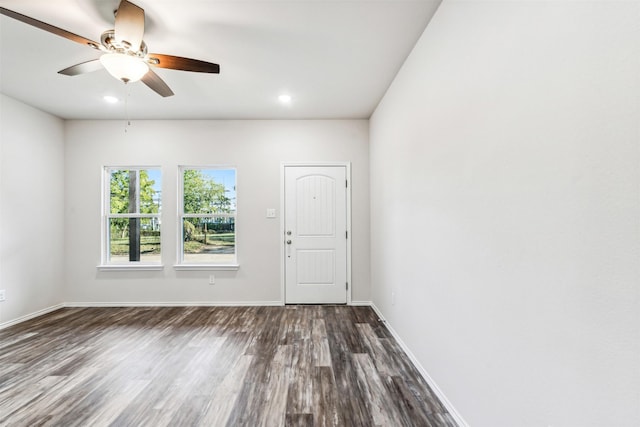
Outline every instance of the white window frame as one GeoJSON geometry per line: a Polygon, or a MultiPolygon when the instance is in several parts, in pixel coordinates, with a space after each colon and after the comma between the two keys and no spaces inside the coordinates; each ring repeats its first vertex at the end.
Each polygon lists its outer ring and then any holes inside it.
{"type": "MultiPolygon", "coordinates": [[[[110,260],[110,220],[113,218],[157,218],[160,225],[160,237],[162,242],[162,225],[161,212],[154,214],[128,213],[114,214],[110,213],[111,203],[111,173],[114,171],[129,170],[159,170],[162,178],[162,170],[160,166],[138,166],[104,166],[102,169],[102,180],[101,235],[102,240],[101,249],[101,264],[96,267],[100,270],[120,271],[137,270],[162,270],[164,267],[161,261],[156,262],[140,261],[113,263],[110,260]]],[[[160,249],[160,259],[162,259],[162,243],[160,249]]]]}
{"type": "Polygon", "coordinates": [[[238,178],[237,167],[230,165],[200,165],[196,166],[188,165],[178,165],[177,202],[177,262],[174,266],[174,270],[203,270],[234,271],[239,269],[238,256],[238,241],[237,218],[238,210],[237,206],[238,196],[238,190],[237,186],[238,178]],[[184,247],[183,224],[185,218],[234,218],[234,228],[235,238],[234,253],[235,255],[234,262],[228,263],[196,263],[184,262],[184,247]],[[235,176],[235,182],[236,204],[235,213],[229,214],[188,214],[184,213],[184,172],[187,170],[234,170],[235,176]]]}

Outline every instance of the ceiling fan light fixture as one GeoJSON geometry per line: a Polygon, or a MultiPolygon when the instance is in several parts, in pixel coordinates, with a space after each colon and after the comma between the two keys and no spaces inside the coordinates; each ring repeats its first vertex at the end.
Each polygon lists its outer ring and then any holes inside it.
{"type": "Polygon", "coordinates": [[[126,83],[139,81],[149,70],[148,65],[140,58],[121,53],[109,53],[101,56],[100,61],[107,71],[116,78],[126,83]]]}

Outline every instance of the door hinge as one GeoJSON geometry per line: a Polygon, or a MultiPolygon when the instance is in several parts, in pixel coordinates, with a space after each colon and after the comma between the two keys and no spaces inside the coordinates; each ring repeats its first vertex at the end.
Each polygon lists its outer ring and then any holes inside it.
{"type": "Polygon", "coordinates": [[[349,285],[347,281],[346,283],[346,290],[348,291],[349,290],[349,286],[347,285],[349,285]]]}
{"type": "Polygon", "coordinates": [[[345,231],[345,238],[348,239],[348,231],[345,231]]]}

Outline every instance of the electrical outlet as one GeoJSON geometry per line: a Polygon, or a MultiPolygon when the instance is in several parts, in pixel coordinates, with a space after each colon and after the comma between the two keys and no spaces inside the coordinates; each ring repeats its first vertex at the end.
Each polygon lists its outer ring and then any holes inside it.
{"type": "Polygon", "coordinates": [[[214,285],[215,283],[215,277],[214,275],[210,275],[209,278],[209,283],[210,285],[214,285]]]}
{"type": "Polygon", "coordinates": [[[0,290],[0,301],[5,301],[6,297],[5,299],[5,290],[0,290]]]}

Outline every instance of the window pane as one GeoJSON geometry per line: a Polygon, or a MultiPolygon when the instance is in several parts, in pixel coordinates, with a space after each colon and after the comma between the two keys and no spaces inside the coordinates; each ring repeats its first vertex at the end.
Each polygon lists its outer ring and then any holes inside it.
{"type": "Polygon", "coordinates": [[[148,214],[151,213],[159,213],[161,208],[161,173],[159,169],[147,169],[145,170],[140,170],[140,213],[148,214]]]}
{"type": "Polygon", "coordinates": [[[235,249],[235,218],[186,218],[183,222],[184,252],[184,256],[183,261],[187,263],[204,263],[231,264],[236,262],[235,249]]]}
{"type": "Polygon", "coordinates": [[[110,213],[114,214],[119,213],[129,213],[129,171],[125,170],[112,170],[110,173],[110,213]]]}
{"type": "Polygon", "coordinates": [[[123,213],[159,213],[161,204],[161,178],[159,169],[141,169],[139,170],[111,170],[110,175],[110,205],[109,212],[112,214],[123,213]]]}
{"type": "Polygon", "coordinates": [[[183,191],[184,213],[191,214],[208,214],[235,213],[236,209],[236,174],[234,169],[188,169],[183,171],[183,191]]]}
{"type": "Polygon", "coordinates": [[[160,234],[160,226],[158,218],[111,218],[109,234],[110,235],[109,250],[110,262],[115,263],[144,262],[160,262],[161,247],[160,234]]]}

